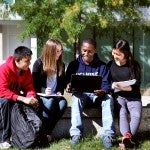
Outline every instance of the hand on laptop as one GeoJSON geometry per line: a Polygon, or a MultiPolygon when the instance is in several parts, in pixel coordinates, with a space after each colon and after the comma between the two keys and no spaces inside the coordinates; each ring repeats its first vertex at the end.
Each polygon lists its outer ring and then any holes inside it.
{"type": "Polygon", "coordinates": [[[102,90],[94,90],[94,94],[98,96],[99,97],[101,97],[105,96],[106,92],[102,90]]]}

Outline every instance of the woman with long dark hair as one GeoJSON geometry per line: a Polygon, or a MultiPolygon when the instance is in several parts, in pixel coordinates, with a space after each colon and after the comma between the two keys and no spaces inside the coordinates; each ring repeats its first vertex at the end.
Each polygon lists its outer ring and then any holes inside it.
{"type": "Polygon", "coordinates": [[[123,148],[128,147],[134,146],[133,139],[135,136],[139,127],[141,119],[142,106],[140,89],[141,79],[141,69],[139,63],[135,60],[134,59],[132,54],[130,48],[128,41],[127,41],[123,39],[117,41],[113,47],[112,54],[113,58],[114,59],[107,64],[110,68],[112,79],[112,87],[115,100],[116,99],[119,112],[119,123],[120,131],[123,137],[122,136],[122,141],[120,144],[121,149],[125,149],[123,148]],[[118,84],[117,83],[117,82],[124,81],[132,80],[132,78],[136,80],[135,84],[127,86],[122,86],[118,84]]]}

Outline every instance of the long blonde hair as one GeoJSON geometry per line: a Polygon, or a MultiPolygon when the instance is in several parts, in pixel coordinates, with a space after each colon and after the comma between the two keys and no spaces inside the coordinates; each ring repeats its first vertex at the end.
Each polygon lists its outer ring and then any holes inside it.
{"type": "Polygon", "coordinates": [[[49,39],[44,46],[44,48],[42,56],[41,55],[43,62],[43,68],[44,72],[48,75],[46,76],[50,76],[56,73],[58,74],[59,77],[62,73],[63,69],[63,51],[61,54],[58,60],[56,60],[56,54],[59,47],[61,47],[61,51],[63,49],[62,45],[58,40],[54,39],[49,39]]]}

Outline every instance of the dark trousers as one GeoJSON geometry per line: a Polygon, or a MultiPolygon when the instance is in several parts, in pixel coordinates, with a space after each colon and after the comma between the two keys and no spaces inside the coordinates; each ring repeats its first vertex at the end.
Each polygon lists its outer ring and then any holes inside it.
{"type": "Polygon", "coordinates": [[[2,142],[9,141],[10,139],[11,131],[10,120],[10,116],[12,104],[12,102],[10,102],[7,100],[3,98],[0,98],[0,142],[2,142]]]}

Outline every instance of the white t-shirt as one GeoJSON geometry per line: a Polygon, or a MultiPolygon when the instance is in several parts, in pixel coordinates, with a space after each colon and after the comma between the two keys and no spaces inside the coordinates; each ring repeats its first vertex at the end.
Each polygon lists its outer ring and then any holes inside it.
{"type": "Polygon", "coordinates": [[[56,74],[51,75],[53,76],[47,76],[47,87],[51,88],[52,95],[53,94],[57,93],[56,92],[57,81],[57,77],[56,74]]]}

